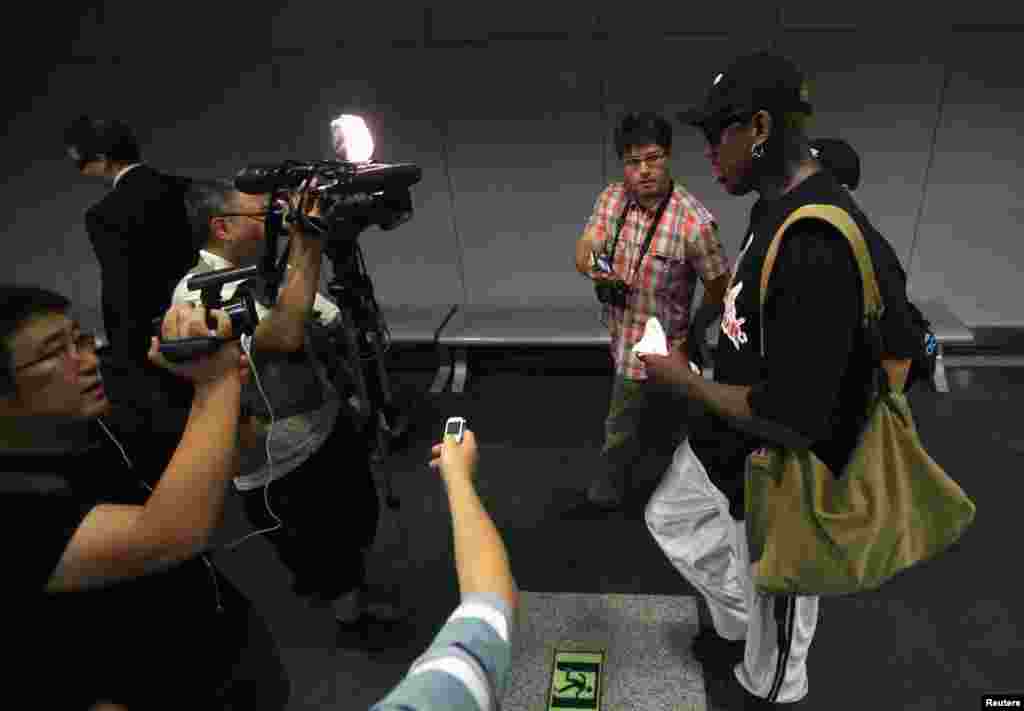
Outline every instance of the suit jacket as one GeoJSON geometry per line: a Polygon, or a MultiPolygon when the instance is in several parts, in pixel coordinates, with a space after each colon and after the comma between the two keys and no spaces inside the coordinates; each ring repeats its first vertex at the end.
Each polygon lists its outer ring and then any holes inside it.
{"type": "Polygon", "coordinates": [[[167,422],[152,420],[147,429],[181,433],[193,391],[190,383],[149,362],[147,356],[151,337],[156,334],[152,322],[167,311],[177,281],[198,262],[198,252],[186,212],[185,193],[192,181],[188,178],[163,174],[143,164],[124,173],[110,192],[86,212],[86,229],[101,270],[102,309],[105,331],[111,348],[101,363],[111,400],[120,406],[137,408],[148,417],[162,416],[167,422]]]}
{"type": "Polygon", "coordinates": [[[198,252],[185,209],[185,193],[192,179],[162,174],[146,165],[140,165],[123,174],[114,189],[86,212],[86,229],[101,270],[103,315],[105,331],[115,358],[144,361],[153,334],[152,321],[168,310],[174,288],[180,278],[197,263],[198,252]]]}

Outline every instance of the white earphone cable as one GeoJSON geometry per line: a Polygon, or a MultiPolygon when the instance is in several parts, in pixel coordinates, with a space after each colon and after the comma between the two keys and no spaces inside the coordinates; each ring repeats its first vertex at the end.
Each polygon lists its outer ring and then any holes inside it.
{"type": "Polygon", "coordinates": [[[252,338],[244,334],[240,340],[241,345],[248,358],[250,370],[254,378],[258,389],[265,403],[270,414],[270,422],[265,443],[267,459],[269,470],[267,480],[264,485],[264,501],[268,514],[278,523],[272,527],[252,532],[222,547],[225,550],[233,550],[247,540],[255,536],[275,531],[282,527],[283,523],[273,511],[269,502],[269,487],[274,478],[273,473],[274,469],[270,443],[274,425],[276,421],[271,404],[263,388],[255,363],[252,356],[251,345],[252,338]]]}

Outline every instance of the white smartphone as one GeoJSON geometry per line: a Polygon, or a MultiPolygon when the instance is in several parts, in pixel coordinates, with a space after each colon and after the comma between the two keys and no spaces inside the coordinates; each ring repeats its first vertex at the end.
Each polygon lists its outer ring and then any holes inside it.
{"type": "Polygon", "coordinates": [[[461,417],[451,417],[447,419],[443,432],[442,439],[450,435],[456,438],[457,443],[461,444],[463,440],[464,432],[466,428],[466,420],[461,417]]]}

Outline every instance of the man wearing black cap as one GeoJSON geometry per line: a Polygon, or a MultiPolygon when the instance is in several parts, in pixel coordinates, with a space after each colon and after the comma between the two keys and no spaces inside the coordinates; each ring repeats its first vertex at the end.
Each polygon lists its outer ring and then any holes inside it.
{"type": "Polygon", "coordinates": [[[714,628],[700,633],[693,650],[705,663],[728,662],[742,688],[726,690],[742,696],[748,707],[798,702],[808,694],[807,657],[818,618],[818,597],[764,595],[753,586],[744,522],[744,479],[748,454],[764,446],[809,447],[834,473],[840,473],[854,447],[863,422],[871,356],[861,328],[863,306],[859,272],[846,238],[829,224],[818,220],[799,220],[788,228],[770,279],[764,308],[765,324],[760,323],[760,275],[770,241],[789,214],[805,204],[835,205],[847,211],[860,227],[870,248],[891,325],[884,346],[893,357],[910,357],[918,343],[899,326],[908,324],[904,282],[885,254],[884,240],[855,206],[849,194],[812,154],[804,126],[812,110],[803,73],[785,57],[762,52],[741,57],[714,79],[704,106],[678,115],[682,122],[700,129],[708,142],[705,152],[716,180],[732,195],[759,194],[727,289],[713,382],[681,372],[679,385],[691,397],[704,403],[712,413],[677,450],[672,466],[646,508],[648,527],[671,561],[707,600],[714,628]],[[769,348],[762,352],[762,333],[769,348]]]}

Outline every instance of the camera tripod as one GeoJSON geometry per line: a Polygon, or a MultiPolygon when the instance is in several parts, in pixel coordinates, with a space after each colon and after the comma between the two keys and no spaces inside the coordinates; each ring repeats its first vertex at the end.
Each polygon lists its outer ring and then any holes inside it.
{"type": "Polygon", "coordinates": [[[384,345],[387,337],[386,328],[381,321],[373,292],[372,283],[365,271],[357,243],[348,244],[332,241],[325,244],[325,254],[332,261],[333,273],[328,285],[328,292],[339,309],[338,322],[332,332],[332,338],[338,354],[338,366],[344,370],[357,401],[354,407],[359,420],[365,427],[374,422],[376,447],[373,452],[374,462],[379,461],[389,454],[391,441],[405,434],[407,420],[396,407],[386,366],[384,345]]]}
{"type": "Polygon", "coordinates": [[[408,429],[408,418],[395,404],[385,359],[385,340],[388,336],[386,326],[382,321],[357,240],[361,227],[343,223],[331,228],[332,233],[325,243],[324,252],[333,267],[327,291],[339,309],[339,316],[330,329],[330,337],[335,363],[349,385],[349,392],[342,393],[343,399],[355,397],[352,407],[358,432],[372,437],[373,448],[369,455],[374,477],[382,491],[384,502],[395,518],[403,553],[408,557],[408,536],[400,512],[401,503],[394,490],[391,474],[381,471],[380,465],[391,452],[394,445],[406,436],[408,429]]]}

